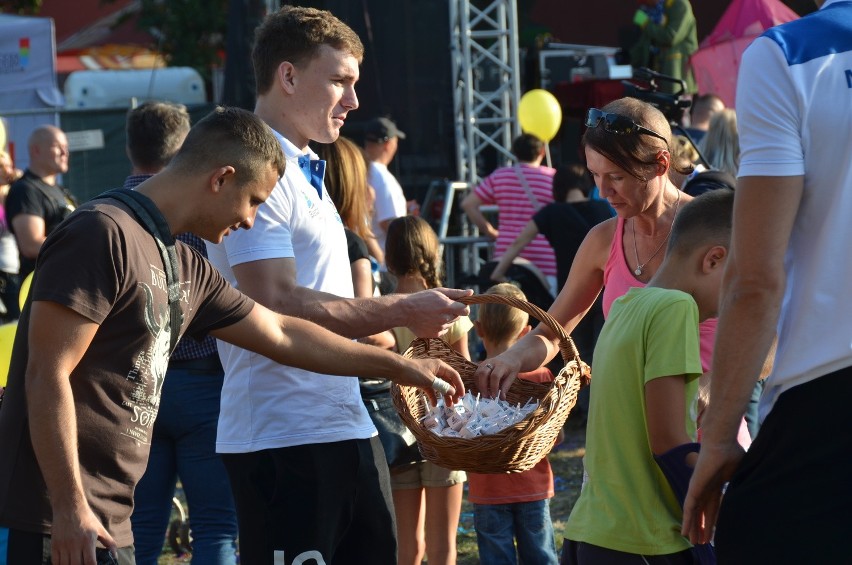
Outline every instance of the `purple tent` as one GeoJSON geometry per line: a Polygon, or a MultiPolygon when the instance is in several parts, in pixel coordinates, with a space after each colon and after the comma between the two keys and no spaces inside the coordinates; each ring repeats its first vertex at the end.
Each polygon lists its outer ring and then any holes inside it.
{"type": "Polygon", "coordinates": [[[733,0],[712,32],[701,44],[699,49],[690,59],[699,93],[715,93],[731,108],[735,103],[736,85],[740,59],[745,48],[758,36],[771,27],[796,19],[798,15],[780,0],[733,0]]]}

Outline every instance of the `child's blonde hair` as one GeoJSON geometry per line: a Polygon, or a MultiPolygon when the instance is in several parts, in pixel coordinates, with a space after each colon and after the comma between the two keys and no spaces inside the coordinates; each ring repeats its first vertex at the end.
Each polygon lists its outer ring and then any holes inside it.
{"type": "MultiPolygon", "coordinates": [[[[517,337],[521,331],[529,323],[529,317],[527,313],[514,307],[502,304],[481,304],[478,313],[479,330],[484,337],[494,342],[506,342],[517,337]]],[[[526,301],[526,295],[517,287],[509,283],[500,283],[489,288],[485,294],[507,296],[526,301]]]]}
{"type": "Polygon", "coordinates": [[[409,275],[421,275],[429,288],[435,288],[441,286],[441,261],[439,253],[439,241],[437,235],[430,225],[424,219],[414,216],[404,216],[395,219],[388,224],[386,241],[385,260],[389,272],[398,277],[409,275]]]}

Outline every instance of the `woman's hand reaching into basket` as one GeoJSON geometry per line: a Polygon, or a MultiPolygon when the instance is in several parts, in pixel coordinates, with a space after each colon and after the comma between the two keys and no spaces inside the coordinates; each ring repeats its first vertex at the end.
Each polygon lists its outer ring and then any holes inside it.
{"type": "Polygon", "coordinates": [[[489,398],[501,398],[505,399],[509,389],[520,371],[521,363],[519,359],[515,359],[510,350],[491,358],[487,359],[479,365],[474,375],[478,387],[482,395],[489,398]]]}

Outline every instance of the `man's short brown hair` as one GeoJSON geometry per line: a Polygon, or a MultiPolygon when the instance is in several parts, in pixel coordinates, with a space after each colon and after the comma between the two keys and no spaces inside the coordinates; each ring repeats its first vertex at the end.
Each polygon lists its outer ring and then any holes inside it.
{"type": "Polygon", "coordinates": [[[265,94],[273,85],[276,71],[282,62],[288,61],[295,66],[303,65],[315,56],[322,45],[328,45],[336,49],[348,52],[361,62],[364,52],[364,47],[356,33],[348,26],[330,12],[313,8],[292,6],[288,5],[269,15],[257,29],[252,54],[257,94],[265,94]]]}
{"type": "Polygon", "coordinates": [[[274,167],[280,176],[284,173],[286,161],[280,144],[269,126],[253,113],[243,109],[232,107],[218,107],[194,125],[188,134],[181,148],[171,161],[170,167],[180,171],[192,172],[232,165],[236,169],[235,177],[240,185],[260,178],[267,172],[270,165],[274,167]]]}
{"type": "Polygon", "coordinates": [[[134,167],[151,171],[157,171],[165,168],[177,152],[190,129],[190,117],[184,105],[150,101],[128,111],[126,123],[127,148],[129,157],[134,167]]]}

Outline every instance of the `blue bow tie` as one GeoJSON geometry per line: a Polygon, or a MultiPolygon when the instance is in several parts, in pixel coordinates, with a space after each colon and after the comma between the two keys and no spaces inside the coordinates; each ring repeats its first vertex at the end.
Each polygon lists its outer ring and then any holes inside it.
{"type": "Polygon", "coordinates": [[[311,160],[310,155],[303,155],[298,157],[298,163],[299,167],[306,179],[317,191],[320,198],[322,198],[322,187],[324,176],[326,162],[323,160],[311,160]]]}

